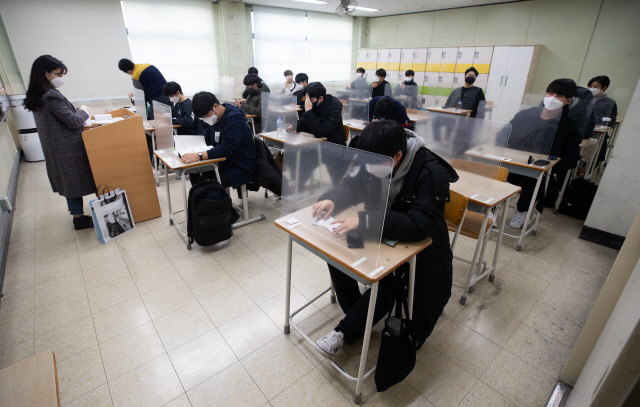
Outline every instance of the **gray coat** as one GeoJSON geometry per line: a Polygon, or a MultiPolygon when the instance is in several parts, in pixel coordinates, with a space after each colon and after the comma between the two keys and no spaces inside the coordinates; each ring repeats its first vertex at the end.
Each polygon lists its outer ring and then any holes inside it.
{"type": "Polygon", "coordinates": [[[80,197],[94,193],[96,188],[88,158],[82,138],[83,124],[89,116],[84,110],[77,111],[69,101],[56,89],[51,89],[43,95],[43,107],[33,112],[45,159],[47,172],[53,192],[57,192],[61,195],[69,198],[80,197]]]}

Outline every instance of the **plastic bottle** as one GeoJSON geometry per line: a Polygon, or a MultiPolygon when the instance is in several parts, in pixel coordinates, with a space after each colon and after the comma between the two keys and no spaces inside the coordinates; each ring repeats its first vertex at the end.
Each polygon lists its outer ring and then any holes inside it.
{"type": "Polygon", "coordinates": [[[281,117],[278,117],[277,122],[277,135],[279,139],[283,139],[283,123],[281,117]]]}
{"type": "Polygon", "coordinates": [[[459,100],[457,104],[457,109],[455,110],[460,111],[462,110],[462,100],[459,100]]]}
{"type": "Polygon", "coordinates": [[[608,127],[611,120],[611,118],[607,117],[603,117],[601,127],[604,128],[608,127]]]}

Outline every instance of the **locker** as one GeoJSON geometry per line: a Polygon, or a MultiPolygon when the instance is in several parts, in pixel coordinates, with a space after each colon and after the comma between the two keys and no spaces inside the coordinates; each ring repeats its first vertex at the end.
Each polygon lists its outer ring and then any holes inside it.
{"type": "Polygon", "coordinates": [[[481,73],[476,80],[477,81],[473,84],[476,86],[479,87],[484,91],[482,92],[486,91],[487,84],[488,80],[488,74],[483,74],[481,73]]]}
{"type": "Polygon", "coordinates": [[[366,68],[367,56],[367,50],[365,49],[358,49],[357,52],[357,67],[355,68],[363,67],[361,68],[366,68]]]}
{"type": "Polygon", "coordinates": [[[439,84],[439,80],[440,72],[425,72],[425,76],[423,90],[422,94],[432,95],[436,95],[439,84]]]}
{"type": "Polygon", "coordinates": [[[388,68],[385,68],[391,71],[400,71],[401,69],[400,67],[401,49],[397,48],[395,49],[390,49],[388,55],[388,68]]]}
{"type": "Polygon", "coordinates": [[[418,48],[413,50],[413,54],[412,69],[417,72],[418,71],[424,72],[427,70],[426,67],[428,48],[418,48]]]}
{"type": "Polygon", "coordinates": [[[442,55],[442,48],[429,48],[427,51],[426,68],[426,72],[440,72],[440,67],[442,55]]]}
{"type": "Polygon", "coordinates": [[[470,67],[476,65],[473,65],[474,61],[474,57],[475,47],[458,47],[457,58],[455,72],[458,73],[464,73],[466,69],[470,67]]]}
{"type": "Polygon", "coordinates": [[[463,71],[462,73],[455,73],[454,78],[453,84],[453,88],[455,88],[462,87],[464,84],[464,79],[465,75],[463,71]]]}
{"type": "Polygon", "coordinates": [[[411,69],[412,69],[413,63],[413,57],[414,49],[402,49],[401,51],[400,66],[399,70],[404,71],[411,69]]]}
{"type": "Polygon", "coordinates": [[[368,70],[376,70],[376,65],[378,52],[377,49],[367,49],[366,56],[366,64],[365,69],[368,70]]]}
{"type": "MultiPolygon", "coordinates": [[[[440,65],[440,72],[451,73],[455,72],[455,68],[456,64],[458,47],[452,47],[450,48],[442,48],[441,58],[440,65]]],[[[453,83],[453,76],[451,76],[451,83],[453,83]]]]}
{"type": "Polygon", "coordinates": [[[473,62],[473,66],[477,69],[480,74],[489,74],[490,67],[493,51],[493,47],[475,47],[473,62]]]}
{"type": "Polygon", "coordinates": [[[444,96],[448,97],[453,91],[454,73],[452,72],[440,72],[438,79],[438,89],[436,94],[439,96],[444,96]]]}
{"type": "Polygon", "coordinates": [[[388,69],[386,80],[394,87],[402,81],[404,80],[404,72],[396,71],[398,70],[390,71],[388,69]]]}
{"type": "Polygon", "coordinates": [[[365,71],[365,75],[366,79],[369,84],[373,82],[374,81],[375,73],[376,70],[374,69],[366,69],[365,71]]]}
{"type": "Polygon", "coordinates": [[[421,94],[423,93],[422,91],[424,87],[425,72],[415,72],[414,80],[417,84],[420,89],[419,93],[421,94]]]}
{"type": "Polygon", "coordinates": [[[376,69],[383,69],[387,70],[388,68],[389,54],[389,49],[378,49],[377,52],[377,58],[376,69]]]}

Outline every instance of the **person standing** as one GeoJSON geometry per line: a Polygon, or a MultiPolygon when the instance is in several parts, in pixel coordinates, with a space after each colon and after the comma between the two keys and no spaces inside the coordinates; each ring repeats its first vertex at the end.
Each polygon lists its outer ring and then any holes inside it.
{"type": "MultiPolygon", "coordinates": [[[[150,104],[155,100],[165,104],[169,104],[169,99],[163,95],[163,87],[167,82],[162,74],[154,65],[148,64],[135,64],[131,61],[123,58],[119,61],[118,66],[121,71],[132,76],[133,85],[136,89],[140,89],[144,91],[145,99],[145,103],[150,104]]],[[[153,119],[153,113],[148,114],[148,119],[153,119]]],[[[128,93],[129,97],[133,99],[133,93],[128,93]]]]}
{"type": "Polygon", "coordinates": [[[83,104],[78,111],[57,89],[65,83],[64,76],[67,72],[67,67],[59,60],[49,55],[42,55],[35,60],[32,66],[28,89],[26,93],[25,108],[33,112],[45,159],[47,174],[53,191],[66,198],[69,211],[73,218],[74,229],[79,230],[94,227],[92,218],[83,214],[83,196],[95,193],[96,187],[82,137],[83,123],[93,115],[91,109],[83,104]]]}

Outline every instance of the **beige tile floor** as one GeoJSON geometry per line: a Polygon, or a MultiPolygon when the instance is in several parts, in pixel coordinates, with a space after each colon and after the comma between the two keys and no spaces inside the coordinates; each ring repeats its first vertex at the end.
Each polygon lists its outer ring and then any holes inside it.
{"type": "MultiPolygon", "coordinates": [[[[286,235],[272,224],[279,215],[280,202],[252,192],[249,203],[253,213],[265,213],[267,220],[238,229],[228,245],[218,250],[196,246],[188,252],[177,232],[168,223],[164,185],[158,189],[163,217],[137,224],[135,231],[105,245],[98,242],[94,230],[73,231],[64,198],[51,192],[43,163],[22,163],[17,200],[0,312],[0,369],[45,349],[53,349],[57,356],[61,403],[66,406],[349,406],[354,386],[334,371],[297,333],[282,334],[286,263],[286,235]]],[[[452,297],[429,340],[419,352],[417,366],[407,380],[384,393],[376,393],[372,379],[364,384],[363,402],[368,406],[543,406],[574,345],[618,252],[577,239],[581,222],[545,210],[537,238],[529,238],[522,252],[515,252],[513,239],[504,239],[496,283],[480,282],[464,307],[457,302],[461,290],[452,289],[452,297]]],[[[292,307],[296,307],[329,284],[326,265],[296,245],[293,274],[292,307]]],[[[315,340],[333,328],[343,313],[326,296],[300,315],[300,326],[315,340]]],[[[354,375],[359,359],[359,347],[345,347],[336,359],[354,375]]],[[[381,324],[375,328],[368,365],[375,364],[381,324]]],[[[455,253],[468,256],[475,242],[462,239],[455,253]]],[[[462,281],[466,266],[455,261],[455,280],[462,281]]],[[[171,184],[175,205],[181,206],[179,183],[171,184]]]]}

